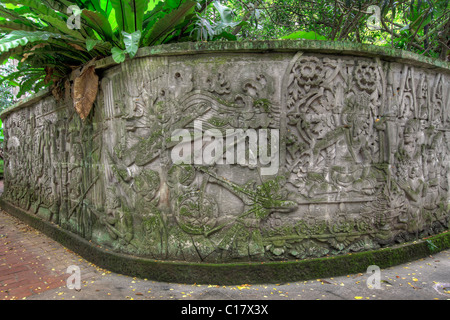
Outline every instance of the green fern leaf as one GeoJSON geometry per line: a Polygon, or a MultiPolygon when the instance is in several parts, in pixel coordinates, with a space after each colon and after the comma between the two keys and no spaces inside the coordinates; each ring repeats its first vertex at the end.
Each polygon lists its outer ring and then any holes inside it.
{"type": "Polygon", "coordinates": [[[52,38],[61,38],[60,34],[51,33],[47,32],[39,31],[30,32],[28,31],[14,30],[0,39],[0,52],[5,52],[11,49],[21,46],[25,46],[27,43],[39,41],[46,41],[52,38]]]}

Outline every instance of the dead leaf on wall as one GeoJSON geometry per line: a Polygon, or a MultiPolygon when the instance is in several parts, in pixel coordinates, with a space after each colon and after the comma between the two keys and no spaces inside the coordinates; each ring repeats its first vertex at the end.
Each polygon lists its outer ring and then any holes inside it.
{"type": "Polygon", "coordinates": [[[47,84],[51,81],[53,75],[54,69],[53,67],[46,66],[44,70],[45,70],[46,75],[44,79],[44,83],[47,84]]]}
{"type": "Polygon", "coordinates": [[[52,94],[56,101],[60,101],[63,95],[62,89],[60,83],[61,85],[61,80],[56,80],[55,83],[52,84],[51,89],[52,94]]]}
{"type": "Polygon", "coordinates": [[[83,121],[89,114],[92,108],[94,102],[97,96],[98,88],[98,82],[99,78],[95,72],[95,66],[92,65],[84,68],[79,76],[75,78],[73,85],[73,104],[75,109],[79,115],[83,121]]]}
{"type": "Polygon", "coordinates": [[[53,86],[51,91],[53,96],[57,102],[58,101],[61,99],[61,91],[59,87],[57,86],[53,86]]]}

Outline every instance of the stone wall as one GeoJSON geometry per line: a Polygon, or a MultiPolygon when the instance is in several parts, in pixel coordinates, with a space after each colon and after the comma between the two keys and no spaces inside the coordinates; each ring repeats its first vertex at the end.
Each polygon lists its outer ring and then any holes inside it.
{"type": "MultiPolygon", "coordinates": [[[[208,262],[291,260],[369,250],[417,239],[448,229],[450,121],[450,67],[409,54],[406,60],[401,52],[384,51],[366,45],[360,50],[337,50],[334,44],[323,42],[315,49],[316,42],[301,42],[249,44],[200,44],[201,49],[192,49],[192,44],[160,47],[161,53],[142,50],[138,57],[113,67],[100,60],[97,72],[101,78],[99,96],[88,118],[83,121],[74,110],[69,91],[58,100],[44,93],[3,113],[5,133],[5,182],[4,201],[114,251],[159,260],[208,262]],[[207,131],[228,136],[225,131],[268,132],[267,138],[258,137],[258,149],[247,145],[245,162],[227,163],[225,153],[219,156],[219,163],[208,164],[197,162],[194,156],[188,164],[173,163],[174,148],[195,147],[199,124],[202,138],[207,131]],[[270,164],[262,161],[261,142],[266,142],[271,152],[270,164]],[[276,169],[272,174],[263,174],[269,166],[276,169]],[[184,129],[184,138],[173,134],[184,129]]],[[[211,153],[212,144],[204,141],[199,150],[211,153]]]]}

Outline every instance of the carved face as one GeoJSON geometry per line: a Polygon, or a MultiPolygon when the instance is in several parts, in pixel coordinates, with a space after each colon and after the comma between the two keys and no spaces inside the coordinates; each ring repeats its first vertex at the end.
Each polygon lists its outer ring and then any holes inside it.
{"type": "Polygon", "coordinates": [[[417,131],[418,133],[420,123],[419,123],[415,121],[409,121],[405,127],[403,137],[404,141],[404,145],[403,148],[406,152],[409,157],[411,158],[416,154],[416,150],[418,142],[418,136],[417,131]]]}
{"type": "Polygon", "coordinates": [[[420,170],[417,165],[417,164],[413,165],[412,165],[409,171],[409,177],[410,179],[414,179],[420,177],[420,170]]]}
{"type": "Polygon", "coordinates": [[[404,136],[404,149],[409,156],[412,157],[414,156],[416,147],[416,136],[413,134],[409,133],[405,133],[404,136]]]}

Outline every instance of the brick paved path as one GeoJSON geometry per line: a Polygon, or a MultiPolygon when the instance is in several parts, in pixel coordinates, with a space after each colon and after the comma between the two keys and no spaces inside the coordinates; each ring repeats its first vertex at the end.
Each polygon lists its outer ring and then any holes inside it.
{"type": "Polygon", "coordinates": [[[70,274],[66,273],[68,266],[75,265],[80,267],[82,283],[99,275],[100,270],[93,265],[36,230],[30,227],[4,211],[0,209],[0,300],[7,300],[24,299],[27,297],[64,286],[70,274]]]}
{"type": "MultiPolygon", "coordinates": [[[[450,249],[419,260],[381,270],[381,289],[373,290],[368,288],[366,282],[368,275],[363,273],[332,278],[314,279],[284,284],[238,285],[227,286],[165,283],[116,274],[95,266],[46,236],[0,209],[0,300],[24,299],[35,300],[60,300],[64,299],[79,300],[96,300],[100,299],[117,300],[190,300],[246,300],[303,300],[366,299],[385,300],[450,299],[450,292],[446,286],[439,291],[434,286],[438,284],[450,285],[450,249]],[[70,275],[66,271],[71,264],[80,267],[82,289],[77,291],[67,287],[66,282],[70,275]]],[[[178,312],[180,310],[172,308],[170,311],[178,312]]],[[[160,304],[152,306],[157,309],[160,304]]]]}

